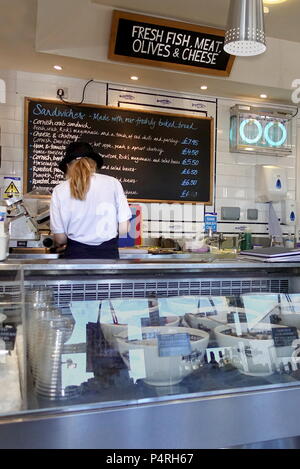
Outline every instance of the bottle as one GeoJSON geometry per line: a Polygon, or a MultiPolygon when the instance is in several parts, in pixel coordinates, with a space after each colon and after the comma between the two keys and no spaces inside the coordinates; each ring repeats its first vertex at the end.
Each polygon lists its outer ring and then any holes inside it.
{"type": "Polygon", "coordinates": [[[250,250],[253,248],[252,241],[252,235],[250,231],[251,230],[247,230],[243,233],[242,238],[241,245],[241,249],[242,251],[246,250],[250,250]]]}
{"type": "Polygon", "coordinates": [[[295,246],[296,242],[295,237],[293,233],[289,232],[288,236],[285,238],[284,243],[285,247],[288,248],[292,249],[296,247],[295,246]]]}

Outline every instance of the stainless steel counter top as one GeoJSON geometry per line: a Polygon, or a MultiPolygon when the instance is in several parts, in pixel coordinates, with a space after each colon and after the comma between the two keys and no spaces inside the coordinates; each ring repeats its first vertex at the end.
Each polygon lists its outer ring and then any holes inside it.
{"type": "Polygon", "coordinates": [[[214,255],[210,253],[204,254],[194,254],[177,254],[159,255],[143,254],[138,257],[129,255],[119,260],[67,260],[57,258],[57,255],[31,255],[30,258],[20,258],[21,256],[11,256],[5,261],[0,262],[0,270],[14,270],[22,268],[25,271],[71,271],[99,271],[105,273],[114,273],[124,271],[136,272],[140,270],[155,271],[183,271],[194,272],[232,270],[269,270],[296,269],[300,271],[300,262],[286,262],[270,263],[241,259],[233,255],[226,257],[226,255],[214,255]]]}

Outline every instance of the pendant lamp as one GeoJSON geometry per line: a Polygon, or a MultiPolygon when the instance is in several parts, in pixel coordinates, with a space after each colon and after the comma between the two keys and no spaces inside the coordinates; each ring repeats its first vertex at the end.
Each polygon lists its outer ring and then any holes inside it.
{"type": "Polygon", "coordinates": [[[266,47],[264,25],[263,0],[231,0],[230,5],[227,29],[225,35],[224,50],[231,55],[242,56],[251,56],[258,55],[266,51],[266,47]]]}

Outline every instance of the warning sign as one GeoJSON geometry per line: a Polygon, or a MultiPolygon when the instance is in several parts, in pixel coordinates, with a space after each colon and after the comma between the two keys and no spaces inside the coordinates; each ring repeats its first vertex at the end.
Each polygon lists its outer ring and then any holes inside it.
{"type": "Polygon", "coordinates": [[[3,196],[4,199],[7,198],[19,196],[21,193],[20,188],[21,182],[21,178],[19,177],[4,177],[3,196]]]}
{"type": "Polygon", "coordinates": [[[19,191],[13,182],[11,182],[8,187],[5,191],[4,193],[7,194],[11,194],[9,193],[15,194],[19,194],[19,191]]]}

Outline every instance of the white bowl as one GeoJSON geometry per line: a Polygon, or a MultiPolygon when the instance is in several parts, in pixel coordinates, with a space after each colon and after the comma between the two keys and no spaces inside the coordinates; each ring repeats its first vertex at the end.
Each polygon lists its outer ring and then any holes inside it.
{"type": "Polygon", "coordinates": [[[189,313],[184,316],[185,321],[190,327],[206,331],[210,334],[210,339],[215,339],[215,328],[219,326],[226,325],[228,322],[228,314],[233,313],[237,316],[232,317],[234,321],[238,321],[239,314],[244,314],[251,325],[256,323],[256,321],[259,321],[259,315],[254,311],[250,310],[246,308],[232,307],[229,306],[228,308],[218,309],[215,312],[209,311],[205,308],[201,308],[196,314],[189,313]]]}
{"type": "Polygon", "coordinates": [[[281,320],[281,324],[291,327],[295,327],[300,330],[300,310],[299,295],[282,295],[281,302],[278,306],[279,316],[281,320]],[[290,301],[287,300],[287,297],[289,297],[290,301]]]}
{"type": "Polygon", "coordinates": [[[195,314],[191,313],[185,314],[184,319],[186,323],[187,323],[189,327],[205,331],[210,335],[210,339],[215,339],[214,329],[218,326],[227,324],[227,315],[230,310],[226,310],[220,312],[220,311],[216,314],[207,313],[207,311],[199,312],[195,314]]]}
{"type": "MultiPolygon", "coordinates": [[[[218,345],[222,350],[222,354],[226,356],[234,366],[238,368],[241,373],[254,376],[266,376],[272,374],[276,369],[276,365],[278,361],[277,354],[272,336],[272,329],[285,327],[278,325],[261,323],[251,328],[250,332],[259,338],[254,338],[231,335],[230,331],[236,334],[237,330],[235,325],[230,324],[219,326],[215,328],[215,333],[218,345]],[[267,338],[262,338],[264,334],[267,338]]],[[[279,347],[285,351],[286,356],[291,356],[293,348],[289,347],[279,347]]],[[[245,332],[247,325],[242,325],[245,332]]]]}
{"type": "MultiPolygon", "coordinates": [[[[111,346],[112,347],[117,349],[117,345],[116,336],[118,336],[122,333],[128,334],[128,324],[115,324],[111,323],[109,324],[105,323],[101,323],[101,328],[105,339],[111,346]]],[[[180,319],[180,317],[173,316],[170,316],[166,317],[166,325],[171,326],[178,326],[180,319]]],[[[132,326],[135,327],[137,326],[132,326]]]]}
{"type": "Polygon", "coordinates": [[[295,327],[298,329],[300,329],[300,313],[296,313],[286,312],[283,310],[282,309],[280,316],[281,320],[281,324],[290,327],[295,327]]]}
{"type": "Polygon", "coordinates": [[[278,308],[279,316],[281,319],[281,324],[291,327],[295,327],[300,330],[300,298],[299,294],[280,294],[280,303],[278,303],[278,308]]]}
{"type": "Polygon", "coordinates": [[[190,328],[180,327],[159,326],[157,327],[148,327],[142,329],[143,339],[133,341],[128,339],[124,333],[117,337],[118,348],[120,355],[130,371],[131,376],[142,379],[148,384],[156,386],[167,386],[177,384],[199,367],[204,360],[205,352],[209,340],[209,336],[206,332],[190,328]],[[191,349],[188,353],[173,350],[171,356],[159,356],[158,340],[158,336],[169,335],[179,338],[178,334],[188,334],[190,339],[190,345],[191,349]]]}

